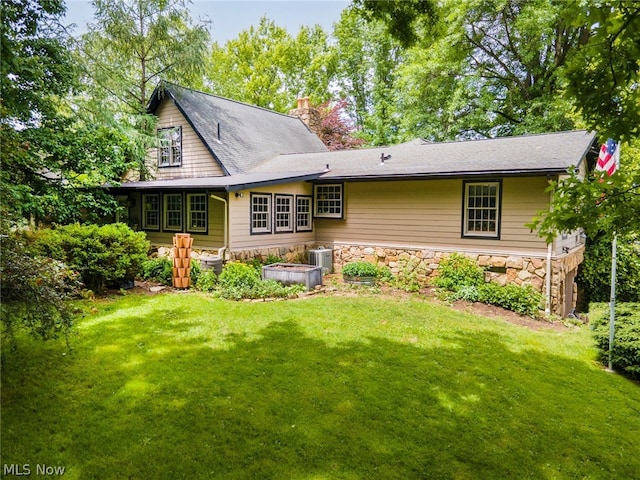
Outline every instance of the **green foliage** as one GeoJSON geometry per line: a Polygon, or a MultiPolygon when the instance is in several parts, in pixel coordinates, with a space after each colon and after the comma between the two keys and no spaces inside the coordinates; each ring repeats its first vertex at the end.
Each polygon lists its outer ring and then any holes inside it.
{"type": "Polygon", "coordinates": [[[296,97],[309,96],[313,104],[317,104],[329,99],[329,88],[335,69],[335,54],[330,46],[327,34],[318,26],[310,28],[302,27],[295,39],[286,30],[267,18],[262,17],[258,26],[240,32],[237,38],[230,40],[223,47],[214,42],[207,72],[207,80],[210,87],[216,94],[259,106],[282,112],[290,110],[296,97]]]}
{"type": "Polygon", "coordinates": [[[597,2],[566,2],[563,14],[566,24],[573,27],[580,26],[585,30],[577,52],[568,60],[565,73],[567,94],[575,99],[575,104],[589,128],[598,132],[602,137],[629,140],[640,135],[640,104],[638,96],[640,45],[637,34],[640,30],[640,4],[634,0],[604,0],[597,2]]]}
{"type": "Polygon", "coordinates": [[[218,275],[212,270],[203,270],[199,275],[195,284],[195,288],[200,291],[207,293],[214,291],[218,284],[218,275]]]}
{"type": "Polygon", "coordinates": [[[542,294],[529,285],[523,285],[509,284],[502,286],[495,283],[485,283],[483,270],[473,259],[458,253],[454,253],[441,261],[438,270],[439,274],[433,281],[433,285],[452,292],[444,295],[448,301],[463,300],[473,302],[477,301],[502,307],[520,314],[535,317],[539,314],[540,305],[543,299],[542,294]]]}
{"type": "Polygon", "coordinates": [[[484,273],[482,268],[477,265],[476,261],[460,253],[455,252],[450,255],[440,262],[438,269],[438,276],[434,278],[433,284],[438,287],[454,291],[464,286],[480,286],[484,281],[484,273]]]}
{"type": "Polygon", "coordinates": [[[260,276],[257,270],[250,265],[240,262],[230,262],[225,264],[219,278],[219,284],[222,289],[252,289],[260,280],[260,276]]]}
{"type": "Polygon", "coordinates": [[[348,263],[342,267],[342,274],[347,276],[360,277],[377,277],[379,273],[379,270],[377,266],[369,262],[363,261],[357,261],[348,263]]]}
{"type": "MultiPolygon", "coordinates": [[[[600,235],[594,239],[587,236],[587,241],[584,261],[580,267],[577,282],[582,288],[587,301],[596,302],[608,301],[610,297],[611,259],[612,249],[611,240],[604,235],[600,235]]],[[[623,302],[640,302],[640,234],[631,234],[624,236],[618,236],[617,242],[616,281],[616,298],[623,302]]]]}
{"type": "Polygon", "coordinates": [[[573,168],[563,180],[551,182],[547,191],[553,194],[553,209],[540,211],[528,226],[536,231],[550,243],[561,231],[570,232],[583,228],[588,238],[597,239],[604,235],[611,241],[614,232],[621,236],[632,235],[640,231],[640,136],[627,143],[623,143],[620,150],[620,167],[611,177],[603,172],[595,172],[584,178],[573,168]]]}
{"type": "Polygon", "coordinates": [[[222,272],[218,278],[218,286],[216,295],[222,298],[235,300],[246,299],[271,298],[284,298],[295,296],[306,289],[303,285],[297,285],[285,286],[274,280],[262,280],[260,277],[260,271],[253,266],[242,262],[231,262],[224,265],[222,272]]]}
{"type": "Polygon", "coordinates": [[[286,261],[280,257],[277,256],[270,253],[262,263],[264,265],[269,265],[277,263],[283,263],[286,261]]]}
{"type": "Polygon", "coordinates": [[[478,288],[478,301],[489,304],[498,306],[513,311],[522,315],[527,315],[533,317],[537,317],[543,300],[542,294],[529,285],[508,284],[503,286],[491,282],[482,284],[478,288]]]}
{"type": "MultiPolygon", "coordinates": [[[[640,303],[630,303],[616,303],[615,331],[612,354],[612,366],[635,378],[640,378],[640,303]]],[[[595,342],[600,352],[601,362],[608,363],[610,311],[608,304],[591,304],[589,316],[595,342]]]]}
{"type": "Polygon", "coordinates": [[[134,279],[141,271],[143,263],[147,260],[147,255],[150,245],[146,238],[144,232],[135,232],[124,224],[119,223],[100,226],[75,224],[40,230],[34,234],[34,248],[46,255],[61,261],[80,273],[82,282],[91,290],[100,291],[107,286],[116,285],[123,279],[134,279]]]}
{"type": "Polygon", "coordinates": [[[173,260],[169,257],[153,257],[155,258],[150,258],[144,261],[141,266],[141,276],[143,280],[155,281],[169,286],[172,284],[173,268],[173,260]]]}
{"type": "Polygon", "coordinates": [[[80,285],[77,280],[78,274],[60,261],[34,254],[26,245],[20,236],[14,235],[2,240],[2,252],[0,266],[0,285],[2,301],[0,309],[4,332],[15,346],[15,334],[17,329],[23,329],[32,335],[47,340],[62,335],[67,338],[72,328],[75,312],[68,301],[78,295],[80,285]]]}
{"type": "Polygon", "coordinates": [[[418,292],[424,283],[419,280],[419,273],[420,263],[417,259],[411,260],[401,260],[399,263],[399,272],[392,278],[391,282],[394,287],[399,288],[408,292],[418,292]]]}

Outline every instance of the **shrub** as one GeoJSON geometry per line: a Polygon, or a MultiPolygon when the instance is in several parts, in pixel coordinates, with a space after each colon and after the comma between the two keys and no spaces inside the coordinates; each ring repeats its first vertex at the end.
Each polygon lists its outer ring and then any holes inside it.
{"type": "MultiPolygon", "coordinates": [[[[584,261],[580,267],[578,276],[576,280],[584,289],[584,294],[590,302],[605,302],[609,300],[610,292],[611,258],[611,239],[604,236],[594,238],[587,238],[586,248],[584,261]]],[[[618,238],[617,265],[617,285],[616,298],[622,302],[640,302],[640,234],[625,235],[618,238]]]]}
{"type": "Polygon", "coordinates": [[[37,255],[27,249],[23,239],[12,236],[2,242],[2,253],[0,265],[0,289],[2,300],[0,307],[2,322],[6,335],[15,346],[15,330],[21,327],[31,334],[44,340],[56,338],[61,334],[68,338],[73,325],[74,311],[68,301],[79,294],[80,285],[77,279],[78,275],[70,269],[62,262],[37,255]]]}
{"type": "Polygon", "coordinates": [[[453,291],[457,291],[460,287],[467,286],[478,286],[484,283],[484,271],[474,260],[464,255],[457,253],[453,253],[440,262],[438,269],[438,276],[434,278],[433,284],[438,287],[453,291]]]}
{"type": "Polygon", "coordinates": [[[358,277],[376,277],[379,275],[380,271],[377,266],[369,262],[361,261],[356,261],[347,264],[342,267],[342,274],[347,276],[358,277]]]}
{"type": "MultiPolygon", "coordinates": [[[[640,380],[640,303],[629,302],[616,304],[615,332],[612,353],[612,366],[623,371],[632,377],[640,380]]],[[[590,312],[589,316],[596,345],[599,350],[600,359],[604,363],[608,362],[609,342],[609,330],[610,314],[609,305],[604,303],[590,304],[590,312]]]]}
{"type": "Polygon", "coordinates": [[[65,263],[71,268],[79,272],[83,283],[92,290],[99,291],[108,286],[117,284],[124,279],[133,279],[141,272],[142,264],[145,262],[150,245],[143,232],[135,232],[123,223],[99,226],[74,224],[41,230],[34,237],[34,248],[45,255],[65,263]]]}
{"type": "Polygon", "coordinates": [[[203,270],[199,275],[194,285],[196,289],[206,293],[210,292],[214,290],[218,284],[218,277],[213,270],[203,270]]]}
{"type": "Polygon", "coordinates": [[[271,254],[270,253],[262,263],[265,265],[270,265],[276,263],[283,263],[286,261],[285,260],[275,255],[271,254]]]}
{"type": "Polygon", "coordinates": [[[172,285],[173,265],[173,260],[169,257],[156,257],[147,259],[142,265],[141,279],[146,280],[153,281],[161,283],[165,285],[172,285]]]}
{"type": "Polygon", "coordinates": [[[502,286],[495,283],[484,283],[477,288],[478,292],[478,301],[485,303],[502,307],[520,314],[535,317],[538,315],[541,303],[543,299],[542,294],[529,285],[523,285],[509,284],[502,286]]]}
{"type": "Polygon", "coordinates": [[[223,269],[219,277],[220,289],[250,289],[261,280],[258,271],[250,265],[239,262],[231,262],[224,265],[223,269]]]}

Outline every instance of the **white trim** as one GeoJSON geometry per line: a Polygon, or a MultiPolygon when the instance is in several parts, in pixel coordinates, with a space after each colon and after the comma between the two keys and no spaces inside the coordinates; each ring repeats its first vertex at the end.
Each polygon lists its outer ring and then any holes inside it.
{"type": "MultiPolygon", "coordinates": [[[[314,193],[313,208],[314,216],[318,218],[333,218],[342,219],[344,216],[345,201],[344,196],[344,184],[340,183],[333,183],[329,184],[320,184],[314,185],[314,193]],[[318,188],[326,188],[329,187],[337,188],[336,191],[339,191],[339,203],[340,212],[318,212],[318,201],[323,199],[319,199],[318,192],[318,188]]],[[[338,199],[327,199],[327,201],[337,201],[338,199]]]]}
{"type": "Polygon", "coordinates": [[[208,230],[208,198],[206,193],[186,193],[186,203],[185,207],[186,213],[187,231],[197,233],[206,233],[208,230]],[[191,209],[191,198],[198,196],[203,197],[204,201],[204,211],[196,210],[195,212],[204,214],[204,227],[193,227],[191,220],[191,215],[193,212],[191,209]]]}

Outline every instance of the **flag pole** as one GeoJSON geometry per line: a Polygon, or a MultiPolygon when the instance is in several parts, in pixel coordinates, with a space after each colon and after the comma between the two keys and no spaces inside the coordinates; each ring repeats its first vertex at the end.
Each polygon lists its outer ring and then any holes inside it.
{"type": "MultiPolygon", "coordinates": [[[[610,314],[609,337],[608,364],[608,371],[612,372],[612,354],[615,335],[615,314],[616,292],[617,249],[617,232],[613,231],[612,250],[611,278],[610,297],[610,314]]],[[[616,143],[612,139],[608,139],[606,145],[602,146],[598,160],[597,169],[606,171],[609,176],[620,168],[620,142],[616,143]]]]}
{"type": "Polygon", "coordinates": [[[612,256],[611,279],[610,308],[610,317],[609,340],[608,363],[608,370],[613,372],[612,365],[612,352],[615,333],[615,312],[616,290],[616,278],[617,256],[617,234],[614,232],[612,244],[612,256]]]}

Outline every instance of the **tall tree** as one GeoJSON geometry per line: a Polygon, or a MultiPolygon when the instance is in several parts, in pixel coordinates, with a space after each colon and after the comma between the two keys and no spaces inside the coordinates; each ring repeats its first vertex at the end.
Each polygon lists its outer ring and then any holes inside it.
{"type": "Polygon", "coordinates": [[[193,23],[188,12],[186,0],[94,0],[95,20],[89,27],[89,32],[81,37],[81,52],[87,75],[87,80],[93,88],[92,96],[106,98],[115,102],[116,107],[135,114],[144,114],[152,91],[162,78],[192,87],[201,87],[208,47],[209,35],[206,25],[193,23]]]}
{"type": "Polygon", "coordinates": [[[237,38],[230,40],[223,46],[213,43],[210,65],[206,75],[208,87],[216,94],[285,113],[294,106],[296,98],[309,96],[313,103],[319,103],[328,99],[330,85],[335,73],[335,54],[329,44],[327,35],[320,26],[302,27],[296,37],[292,37],[286,30],[267,18],[262,17],[258,26],[240,32],[237,38]]]}
{"type": "Polygon", "coordinates": [[[439,21],[436,27],[425,33],[408,56],[406,67],[402,71],[402,110],[406,112],[404,128],[409,131],[417,125],[417,135],[435,139],[488,137],[569,129],[575,125],[575,115],[571,115],[572,104],[562,93],[560,70],[566,63],[567,56],[582,40],[585,28],[570,26],[561,19],[562,4],[549,0],[488,0],[462,3],[451,0],[443,3],[439,11],[439,21]]]}
{"type": "Polygon", "coordinates": [[[338,71],[337,84],[340,89],[340,95],[347,99],[361,135],[371,144],[389,144],[396,142],[399,118],[396,108],[396,88],[397,70],[403,61],[404,47],[387,32],[384,22],[373,19],[367,20],[359,9],[349,8],[342,12],[340,20],[334,27],[334,35],[337,41],[338,63],[338,71]]]}
{"type": "Polygon", "coordinates": [[[60,222],[79,219],[81,215],[91,216],[106,213],[113,205],[98,187],[102,182],[116,180],[124,169],[128,156],[129,141],[111,129],[83,122],[80,118],[83,112],[72,109],[65,99],[78,87],[77,78],[78,71],[69,51],[59,20],[65,9],[62,1],[5,0],[1,3],[2,91],[0,130],[2,166],[0,176],[2,183],[1,213],[4,231],[8,223],[15,223],[26,217],[60,222]]]}
{"type": "Polygon", "coordinates": [[[171,80],[190,87],[201,88],[208,48],[209,34],[205,24],[193,24],[187,9],[187,0],[94,0],[95,20],[89,27],[89,32],[81,37],[78,52],[84,71],[84,82],[90,94],[76,100],[84,109],[92,113],[95,123],[110,125],[119,129],[132,140],[132,144],[138,154],[136,168],[141,180],[147,179],[148,171],[145,155],[141,154],[156,143],[153,127],[155,119],[146,116],[146,109],[152,92],[161,79],[171,80]]]}

